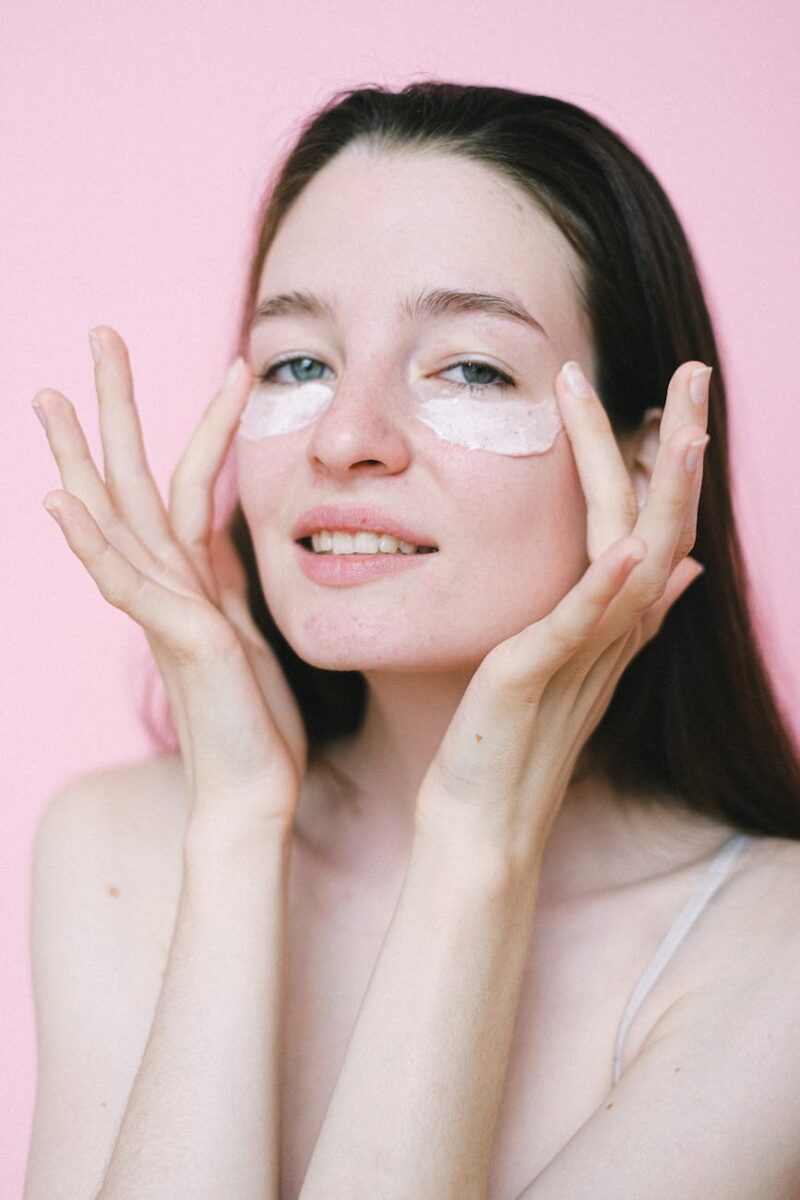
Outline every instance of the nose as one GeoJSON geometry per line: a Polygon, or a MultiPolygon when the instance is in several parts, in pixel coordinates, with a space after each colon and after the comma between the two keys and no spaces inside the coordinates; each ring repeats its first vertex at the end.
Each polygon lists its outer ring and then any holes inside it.
{"type": "Polygon", "coordinates": [[[408,401],[397,388],[387,381],[385,371],[380,379],[368,378],[363,373],[341,378],[331,403],[314,424],[307,445],[307,459],[316,469],[332,477],[341,478],[351,476],[355,472],[373,475],[394,474],[406,469],[411,457],[411,447],[407,431],[408,401]]]}

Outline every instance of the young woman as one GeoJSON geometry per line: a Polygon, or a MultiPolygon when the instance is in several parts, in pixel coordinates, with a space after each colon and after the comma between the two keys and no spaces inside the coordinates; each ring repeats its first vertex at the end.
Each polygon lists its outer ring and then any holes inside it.
{"type": "Polygon", "coordinates": [[[105,474],[94,465],[70,401],[48,388],[35,401],[64,484],[46,503],[104,597],[144,627],[168,696],[178,740],[173,753],[79,779],[50,803],[38,831],[33,882],[33,961],[41,1062],[25,1197],[452,1200],[795,1199],[800,1185],[800,769],[755,646],[728,484],[724,382],[709,318],[685,236],[659,183],[618,136],[575,105],[514,91],[424,81],[396,93],[372,87],[337,95],[302,130],[260,212],[235,364],[197,426],[163,504],[147,467],[124,339],[107,325],[92,331],[105,474]],[[235,445],[239,504],[226,530],[214,531],[213,485],[235,445]]]}

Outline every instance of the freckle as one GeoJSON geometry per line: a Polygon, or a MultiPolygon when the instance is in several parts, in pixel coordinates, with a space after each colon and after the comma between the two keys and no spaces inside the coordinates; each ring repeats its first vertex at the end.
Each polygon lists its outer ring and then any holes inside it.
{"type": "Polygon", "coordinates": [[[674,1072],[676,1072],[680,1071],[681,1067],[680,1066],[676,1066],[674,1069],[674,1072]]]}
{"type": "Polygon", "coordinates": [[[610,1102],[605,1106],[607,1110],[613,1107],[614,1107],[614,1102],[610,1102]]]}
{"type": "Polygon", "coordinates": [[[119,897],[120,893],[118,888],[114,884],[110,884],[106,886],[107,894],[112,897],[115,898],[119,897]]]}
{"type": "Polygon", "coordinates": [[[101,1102],[100,1105],[102,1107],[107,1107],[107,1103],[105,1102],[101,1102]]]}
{"type": "Polygon", "coordinates": [[[474,734],[476,742],[480,742],[484,738],[478,733],[474,734]]]}

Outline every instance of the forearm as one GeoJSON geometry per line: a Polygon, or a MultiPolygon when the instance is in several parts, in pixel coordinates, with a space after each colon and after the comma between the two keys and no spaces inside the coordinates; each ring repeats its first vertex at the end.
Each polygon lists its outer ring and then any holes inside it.
{"type": "Polygon", "coordinates": [[[500,863],[417,834],[403,889],[357,1018],[345,1058],[303,1185],[300,1200],[375,1200],[477,1200],[484,1197],[494,1132],[502,1095],[522,977],[530,939],[539,873],[534,867],[524,880],[500,863]]]}
{"type": "Polygon", "coordinates": [[[285,898],[290,839],[282,827],[266,830],[238,829],[232,823],[190,824],[185,841],[183,882],[167,967],[150,1034],[97,1200],[148,1200],[231,1196],[239,1200],[277,1200],[279,1175],[279,1046],[283,983],[285,898]]]}

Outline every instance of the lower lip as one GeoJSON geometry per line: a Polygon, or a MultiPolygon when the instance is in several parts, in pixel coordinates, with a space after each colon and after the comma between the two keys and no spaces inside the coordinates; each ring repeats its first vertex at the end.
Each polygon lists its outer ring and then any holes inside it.
{"type": "Polygon", "coordinates": [[[360,554],[345,555],[319,554],[308,550],[300,544],[296,543],[301,569],[308,578],[323,585],[345,587],[365,583],[384,576],[413,569],[437,556],[438,552],[419,554],[360,554]]]}

